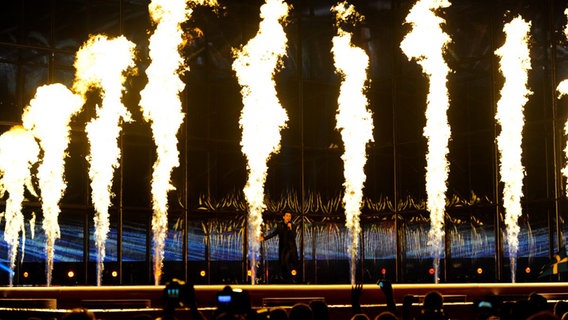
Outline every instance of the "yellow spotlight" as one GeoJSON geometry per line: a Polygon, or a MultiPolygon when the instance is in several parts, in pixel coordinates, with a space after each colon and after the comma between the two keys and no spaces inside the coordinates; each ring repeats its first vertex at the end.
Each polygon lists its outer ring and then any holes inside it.
{"type": "Polygon", "coordinates": [[[292,276],[296,276],[297,274],[297,270],[293,269],[292,271],[291,269],[291,274],[292,276]]]}
{"type": "Polygon", "coordinates": [[[203,277],[207,276],[206,275],[206,271],[205,270],[201,270],[200,272],[200,276],[203,277]]]}
{"type": "Polygon", "coordinates": [[[530,267],[526,267],[525,269],[525,273],[528,274],[532,273],[531,272],[531,268],[530,267]]]}
{"type": "Polygon", "coordinates": [[[73,270],[69,270],[67,273],[68,278],[74,278],[75,274],[73,270]]]}
{"type": "Polygon", "coordinates": [[[483,274],[483,269],[479,267],[480,268],[477,268],[476,272],[477,270],[477,274],[479,274],[479,275],[483,274]]]}
{"type": "Polygon", "coordinates": [[[29,274],[27,271],[23,273],[23,277],[26,278],[30,277],[29,276],[29,274]]]}
{"type": "Polygon", "coordinates": [[[118,276],[118,272],[115,270],[113,270],[111,274],[112,277],[115,278],[118,276]]]}

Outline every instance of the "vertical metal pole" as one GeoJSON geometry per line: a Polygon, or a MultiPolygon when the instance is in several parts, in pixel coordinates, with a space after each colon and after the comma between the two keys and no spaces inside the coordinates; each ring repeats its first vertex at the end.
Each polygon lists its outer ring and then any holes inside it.
{"type": "MultiPolygon", "coordinates": [[[[502,280],[503,249],[503,245],[501,229],[501,217],[499,195],[499,173],[498,152],[497,145],[494,144],[492,156],[493,156],[493,177],[494,217],[494,221],[495,227],[494,231],[495,243],[495,280],[498,282],[502,280]]],[[[493,2],[490,25],[490,39],[491,53],[492,53],[490,61],[490,78],[491,80],[490,93],[493,109],[493,114],[495,114],[497,101],[496,95],[497,77],[498,69],[496,65],[494,52],[495,50],[495,27],[496,21],[500,21],[497,17],[497,5],[493,2]]],[[[493,126],[493,136],[495,142],[497,135],[497,125],[494,121],[493,126]]]]}
{"type": "MultiPolygon", "coordinates": [[[[398,203],[398,183],[397,178],[398,174],[397,157],[397,114],[396,110],[397,102],[397,90],[399,67],[397,56],[398,48],[395,41],[392,49],[393,59],[393,73],[391,77],[391,91],[392,125],[392,142],[393,148],[392,152],[393,160],[393,214],[395,234],[395,243],[396,247],[395,262],[395,278],[398,283],[404,280],[404,271],[402,267],[404,264],[402,260],[404,260],[402,246],[404,233],[400,231],[401,225],[399,224],[398,203]]],[[[392,0],[391,4],[392,4],[393,15],[392,20],[393,24],[392,28],[397,35],[400,29],[398,25],[393,25],[397,22],[400,15],[400,3],[396,0],[392,0]]]]}

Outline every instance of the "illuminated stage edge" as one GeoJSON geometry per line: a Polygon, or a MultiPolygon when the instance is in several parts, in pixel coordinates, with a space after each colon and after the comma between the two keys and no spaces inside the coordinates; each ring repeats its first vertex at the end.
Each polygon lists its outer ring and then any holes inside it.
{"type": "MultiPolygon", "coordinates": [[[[31,301],[48,300],[55,301],[57,309],[68,309],[84,306],[86,301],[95,302],[107,302],[116,301],[126,307],[130,304],[145,302],[147,307],[156,308],[163,308],[162,292],[165,286],[84,286],[62,287],[54,286],[50,287],[0,287],[1,300],[27,300],[31,301]]],[[[526,299],[530,293],[536,292],[544,296],[549,300],[565,300],[568,296],[568,287],[566,283],[545,283],[521,283],[517,284],[495,283],[416,284],[392,284],[395,302],[402,303],[403,297],[407,295],[423,296],[434,289],[444,295],[446,302],[470,303],[490,295],[498,295],[510,300],[526,299]]],[[[328,305],[351,305],[351,285],[232,285],[233,288],[240,288],[249,292],[252,306],[258,308],[270,305],[278,305],[279,300],[284,305],[290,305],[290,302],[305,302],[315,298],[323,298],[328,305]]],[[[224,288],[224,285],[195,285],[198,308],[215,308],[216,293],[224,288]]],[[[363,293],[360,300],[361,305],[370,305],[385,304],[384,295],[376,284],[363,284],[363,293]]]]}

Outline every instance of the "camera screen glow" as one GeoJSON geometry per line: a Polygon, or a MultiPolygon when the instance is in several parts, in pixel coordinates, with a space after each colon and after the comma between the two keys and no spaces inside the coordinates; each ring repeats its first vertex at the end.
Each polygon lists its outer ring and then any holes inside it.
{"type": "Polygon", "coordinates": [[[218,298],[218,302],[221,303],[227,303],[231,302],[231,296],[229,295],[219,295],[218,298]]]}

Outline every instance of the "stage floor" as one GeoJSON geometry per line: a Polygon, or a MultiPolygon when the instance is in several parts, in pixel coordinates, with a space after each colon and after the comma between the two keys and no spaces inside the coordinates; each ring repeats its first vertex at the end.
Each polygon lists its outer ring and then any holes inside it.
{"type": "MultiPolygon", "coordinates": [[[[111,315],[129,310],[157,314],[164,307],[163,298],[164,286],[90,286],[56,287],[0,287],[0,307],[3,311],[30,309],[40,311],[60,313],[76,307],[86,307],[101,312],[107,313],[106,319],[114,318],[111,315]]],[[[395,302],[401,303],[405,295],[413,295],[418,297],[417,308],[420,304],[422,297],[434,289],[442,293],[448,308],[458,310],[470,310],[475,301],[483,299],[487,296],[501,296],[504,300],[514,301],[524,299],[534,292],[544,295],[549,301],[568,300],[568,287],[566,283],[522,283],[514,284],[492,283],[474,283],[432,284],[392,284],[395,302]]],[[[249,294],[253,308],[269,308],[278,306],[289,307],[298,302],[308,303],[314,299],[323,300],[339,314],[348,315],[350,311],[352,285],[232,285],[232,288],[246,290],[249,294]]],[[[385,297],[377,284],[364,284],[360,304],[373,316],[385,308],[385,297]]],[[[209,312],[216,307],[216,294],[226,286],[223,285],[195,285],[197,306],[205,312],[209,312]]],[[[123,314],[117,318],[125,318],[123,314]]]]}

